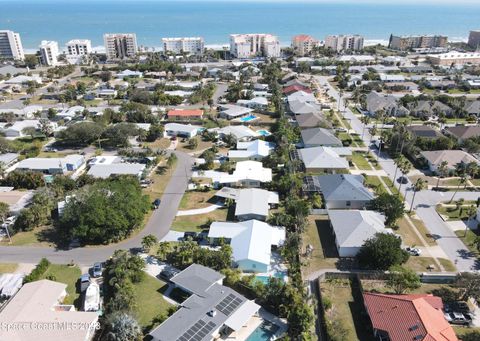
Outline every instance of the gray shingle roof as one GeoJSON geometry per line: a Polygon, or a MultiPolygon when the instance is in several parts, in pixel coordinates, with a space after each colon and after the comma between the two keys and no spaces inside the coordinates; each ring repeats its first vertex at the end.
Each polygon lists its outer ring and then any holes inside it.
{"type": "Polygon", "coordinates": [[[315,146],[342,146],[342,142],[334,135],[332,130],[321,128],[312,128],[306,129],[301,131],[301,135],[304,145],[315,146]]]}
{"type": "Polygon", "coordinates": [[[374,198],[373,194],[365,187],[363,183],[364,179],[362,175],[342,174],[335,174],[333,175],[325,175],[316,177],[322,193],[326,201],[327,200],[363,201],[368,201],[374,198]]]}

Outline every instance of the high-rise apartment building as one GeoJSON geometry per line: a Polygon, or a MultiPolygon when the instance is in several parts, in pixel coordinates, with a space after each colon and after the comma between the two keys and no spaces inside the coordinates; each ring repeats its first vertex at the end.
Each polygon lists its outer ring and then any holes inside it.
{"type": "Polygon", "coordinates": [[[164,51],[164,53],[170,52],[174,54],[186,53],[196,55],[202,55],[204,51],[204,39],[201,37],[176,37],[174,38],[162,38],[162,42],[164,51]]]}
{"type": "Polygon", "coordinates": [[[413,49],[424,48],[439,48],[437,47],[446,48],[448,41],[448,37],[439,35],[408,36],[396,36],[392,34],[390,38],[389,44],[389,48],[404,51],[413,49]]]}
{"type": "Polygon", "coordinates": [[[469,35],[468,44],[471,47],[476,49],[480,48],[480,30],[472,30],[469,35]]]}
{"type": "Polygon", "coordinates": [[[310,35],[300,34],[302,35],[297,35],[292,38],[292,47],[294,51],[295,54],[299,56],[303,56],[307,55],[311,52],[313,48],[319,45],[319,41],[311,36],[310,35]]]}
{"type": "Polygon", "coordinates": [[[0,30],[0,59],[5,59],[24,60],[24,52],[19,33],[7,30],[0,30]]]}
{"type": "Polygon", "coordinates": [[[265,57],[280,57],[280,44],[278,39],[276,36],[269,34],[232,34],[230,37],[230,53],[237,58],[250,58],[258,56],[265,57]]]}
{"type": "Polygon", "coordinates": [[[132,58],[136,55],[137,51],[137,44],[136,35],[133,33],[117,33],[113,34],[104,34],[104,42],[107,58],[108,59],[121,59],[132,58]]]}
{"type": "Polygon", "coordinates": [[[354,51],[358,51],[363,49],[364,41],[364,37],[359,35],[330,35],[325,38],[325,48],[329,48],[335,51],[339,52],[349,50],[354,51]]]}
{"type": "Polygon", "coordinates": [[[44,41],[46,40],[42,41],[39,47],[40,56],[42,64],[48,66],[54,66],[58,64],[58,59],[57,59],[59,54],[58,43],[55,41],[44,41]]]}
{"type": "Polygon", "coordinates": [[[66,54],[68,55],[75,56],[79,56],[88,55],[92,52],[91,41],[86,39],[76,39],[74,40],[70,40],[66,45],[66,54]]]}

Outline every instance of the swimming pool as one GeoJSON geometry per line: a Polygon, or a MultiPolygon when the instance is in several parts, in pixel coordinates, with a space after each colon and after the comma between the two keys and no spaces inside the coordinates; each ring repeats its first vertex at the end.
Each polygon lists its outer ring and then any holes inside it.
{"type": "Polygon", "coordinates": [[[259,130],[256,132],[263,136],[269,136],[272,134],[268,131],[263,129],[261,130],[259,130]]]}
{"type": "Polygon", "coordinates": [[[258,326],[248,337],[245,341],[266,341],[271,339],[275,334],[278,330],[280,328],[276,325],[270,322],[264,320],[261,325],[258,326]]]}
{"type": "Polygon", "coordinates": [[[250,115],[240,118],[240,121],[244,122],[248,122],[253,120],[257,118],[255,115],[250,114],[250,115]]]}
{"type": "MultiPolygon", "coordinates": [[[[263,283],[263,284],[267,284],[269,280],[270,276],[271,278],[272,276],[260,275],[256,275],[255,277],[257,281],[259,281],[263,283]]],[[[273,277],[281,279],[284,281],[285,281],[285,279],[286,275],[282,273],[276,273],[273,276],[273,277]]]]}

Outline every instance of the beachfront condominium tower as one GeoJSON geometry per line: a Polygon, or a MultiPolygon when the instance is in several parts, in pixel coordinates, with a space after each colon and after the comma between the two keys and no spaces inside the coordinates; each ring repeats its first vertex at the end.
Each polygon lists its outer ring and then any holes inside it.
{"type": "Polygon", "coordinates": [[[71,64],[79,64],[88,60],[88,56],[92,53],[91,41],[86,39],[77,39],[71,40],[66,44],[66,57],[67,61],[71,64]]]}
{"type": "Polygon", "coordinates": [[[54,66],[58,64],[58,60],[57,58],[59,54],[58,43],[55,41],[49,41],[43,40],[45,41],[42,41],[39,47],[40,56],[42,64],[48,66],[54,66]]]}
{"type": "Polygon", "coordinates": [[[0,59],[5,59],[24,60],[24,52],[19,33],[7,30],[0,30],[0,59]]]}
{"type": "Polygon", "coordinates": [[[165,54],[169,53],[178,54],[184,53],[194,55],[202,55],[204,51],[204,39],[201,37],[176,37],[172,38],[162,38],[163,49],[165,54]]]}
{"type": "Polygon", "coordinates": [[[264,57],[280,57],[280,44],[278,39],[276,36],[269,34],[232,34],[230,37],[230,53],[237,58],[250,58],[259,56],[264,57]]]}
{"type": "Polygon", "coordinates": [[[107,59],[123,59],[132,58],[136,55],[137,51],[137,44],[136,35],[133,33],[115,33],[113,34],[109,33],[104,35],[104,41],[107,59]]]}
{"type": "Polygon", "coordinates": [[[292,38],[292,47],[294,51],[295,54],[299,56],[303,56],[307,55],[311,52],[313,48],[317,47],[319,45],[319,41],[311,36],[310,35],[300,34],[302,35],[297,35],[292,38]]]}
{"type": "Polygon", "coordinates": [[[439,35],[408,36],[396,36],[392,34],[390,38],[389,44],[389,48],[399,50],[405,51],[413,49],[426,48],[446,48],[448,41],[448,37],[439,35]]]}
{"type": "Polygon", "coordinates": [[[468,42],[468,45],[473,48],[478,49],[480,48],[480,30],[474,30],[470,31],[468,42]]]}
{"type": "Polygon", "coordinates": [[[359,35],[330,35],[325,38],[325,48],[329,48],[337,52],[345,51],[347,50],[354,51],[358,51],[363,49],[364,43],[364,37],[359,35]]]}

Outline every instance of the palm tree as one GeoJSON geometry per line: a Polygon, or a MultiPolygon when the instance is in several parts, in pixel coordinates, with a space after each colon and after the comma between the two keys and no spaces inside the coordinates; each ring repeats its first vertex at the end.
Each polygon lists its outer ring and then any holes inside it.
{"type": "Polygon", "coordinates": [[[451,203],[454,199],[454,198],[458,191],[461,185],[463,185],[467,183],[467,178],[465,173],[463,173],[460,178],[459,181],[458,185],[450,201],[451,203]]]}
{"type": "MultiPolygon", "coordinates": [[[[405,177],[406,174],[408,174],[412,167],[411,163],[406,159],[404,161],[400,163],[399,168],[401,172],[403,177],[405,177]]],[[[399,190],[399,196],[401,193],[402,181],[400,181],[399,190]]]]}
{"type": "Polygon", "coordinates": [[[443,177],[445,177],[448,172],[448,163],[447,161],[443,161],[438,165],[437,170],[437,172],[439,176],[437,180],[436,188],[438,189],[439,187],[440,178],[443,177]]]}
{"type": "MultiPolygon", "coordinates": [[[[468,222],[470,222],[472,218],[474,218],[477,212],[476,206],[472,205],[467,209],[468,222]]],[[[466,227],[464,233],[464,237],[466,237],[467,233],[468,225],[470,224],[466,224],[466,227]]]]}
{"type": "Polygon", "coordinates": [[[378,130],[376,126],[374,126],[369,129],[370,137],[370,145],[372,141],[372,139],[378,132],[378,130]]]}
{"type": "Polygon", "coordinates": [[[398,170],[400,165],[406,160],[404,156],[402,155],[401,155],[394,159],[394,164],[395,162],[396,167],[393,179],[394,183],[394,187],[395,185],[396,178],[397,172],[398,170]]]}
{"type": "Polygon", "coordinates": [[[370,117],[366,115],[363,115],[360,119],[361,123],[363,124],[362,135],[362,141],[364,137],[364,135],[365,129],[367,125],[368,125],[370,121],[370,117]]]}
{"type": "Polygon", "coordinates": [[[475,177],[479,172],[480,169],[479,168],[478,164],[475,162],[471,162],[467,164],[466,171],[469,175],[471,179],[475,178],[475,177]]]}
{"type": "Polygon", "coordinates": [[[413,190],[413,196],[409,212],[412,212],[413,207],[416,194],[418,192],[426,188],[427,186],[427,181],[421,178],[419,178],[414,184],[412,188],[413,190]]]}

